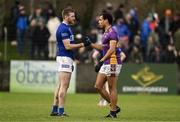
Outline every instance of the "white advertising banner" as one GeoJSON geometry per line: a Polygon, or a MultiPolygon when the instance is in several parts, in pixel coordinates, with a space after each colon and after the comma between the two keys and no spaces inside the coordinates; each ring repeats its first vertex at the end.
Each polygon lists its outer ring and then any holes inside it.
{"type": "MultiPolygon", "coordinates": [[[[57,65],[55,61],[19,61],[13,60],[11,61],[10,78],[10,91],[13,92],[39,92],[50,93],[55,91],[53,90],[57,87],[58,83],[58,78],[57,65]]],[[[68,88],[68,93],[75,93],[76,89],[76,65],[74,62],[74,71],[73,71],[70,83],[69,90],[68,88]]]]}

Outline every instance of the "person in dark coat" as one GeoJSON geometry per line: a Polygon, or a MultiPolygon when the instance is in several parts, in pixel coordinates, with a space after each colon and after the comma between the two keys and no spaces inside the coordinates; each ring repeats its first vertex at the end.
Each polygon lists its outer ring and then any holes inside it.
{"type": "Polygon", "coordinates": [[[43,59],[47,59],[48,54],[47,49],[48,43],[48,39],[50,35],[50,34],[46,26],[45,25],[45,21],[42,19],[38,24],[34,31],[35,38],[34,40],[36,45],[37,43],[37,54],[38,58],[43,59]]]}

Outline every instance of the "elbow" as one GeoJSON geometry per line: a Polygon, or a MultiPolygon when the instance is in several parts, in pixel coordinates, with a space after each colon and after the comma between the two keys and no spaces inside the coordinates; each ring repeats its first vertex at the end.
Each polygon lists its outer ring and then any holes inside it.
{"type": "Polygon", "coordinates": [[[116,50],[117,49],[114,48],[110,49],[110,53],[113,54],[116,50]]]}
{"type": "Polygon", "coordinates": [[[126,58],[126,56],[123,52],[121,56],[121,61],[124,61],[126,58]]]}
{"type": "Polygon", "coordinates": [[[66,45],[65,46],[66,51],[67,50],[71,50],[71,48],[70,44],[66,45]]]}
{"type": "Polygon", "coordinates": [[[66,50],[71,50],[71,48],[69,47],[65,47],[66,50]]]}
{"type": "Polygon", "coordinates": [[[124,60],[126,57],[126,55],[124,55],[124,60]]]}

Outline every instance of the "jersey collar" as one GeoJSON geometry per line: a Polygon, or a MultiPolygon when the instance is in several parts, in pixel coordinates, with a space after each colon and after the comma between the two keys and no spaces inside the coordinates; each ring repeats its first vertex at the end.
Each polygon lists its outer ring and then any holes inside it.
{"type": "Polygon", "coordinates": [[[69,25],[67,23],[63,21],[62,23],[66,25],[69,25]]]}

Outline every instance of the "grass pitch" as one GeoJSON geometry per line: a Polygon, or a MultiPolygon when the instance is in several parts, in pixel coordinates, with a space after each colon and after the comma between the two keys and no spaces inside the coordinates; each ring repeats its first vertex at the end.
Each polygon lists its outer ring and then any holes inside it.
{"type": "Polygon", "coordinates": [[[39,121],[46,122],[91,122],[89,121],[96,122],[105,122],[118,121],[132,122],[136,121],[137,122],[142,121],[146,122],[147,121],[168,121],[166,122],[175,121],[180,121],[180,96],[169,96],[147,95],[119,95],[119,105],[121,105],[122,111],[119,115],[117,119],[105,119],[104,117],[109,111],[108,106],[100,108],[97,104],[99,98],[98,94],[68,94],[65,109],[65,111],[71,116],[67,118],[53,117],[49,116],[51,110],[51,106],[53,98],[53,94],[41,94],[19,93],[0,93],[0,122],[16,121],[17,122],[41,122],[39,121]]]}

